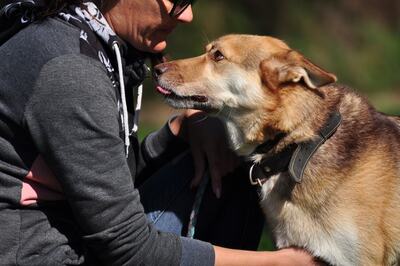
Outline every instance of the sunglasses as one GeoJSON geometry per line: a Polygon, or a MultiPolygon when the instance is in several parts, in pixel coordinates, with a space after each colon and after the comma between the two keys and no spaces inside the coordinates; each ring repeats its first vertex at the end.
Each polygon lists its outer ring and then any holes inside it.
{"type": "Polygon", "coordinates": [[[169,16],[175,18],[179,17],[190,5],[195,4],[193,3],[197,0],[173,0],[173,6],[170,12],[169,11],[169,16]]]}

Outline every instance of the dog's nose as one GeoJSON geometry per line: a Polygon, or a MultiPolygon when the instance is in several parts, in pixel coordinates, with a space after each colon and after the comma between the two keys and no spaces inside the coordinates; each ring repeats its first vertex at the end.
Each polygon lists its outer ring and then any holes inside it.
{"type": "Polygon", "coordinates": [[[168,68],[167,64],[159,64],[154,67],[154,69],[153,73],[155,78],[158,78],[164,73],[168,70],[168,68]]]}

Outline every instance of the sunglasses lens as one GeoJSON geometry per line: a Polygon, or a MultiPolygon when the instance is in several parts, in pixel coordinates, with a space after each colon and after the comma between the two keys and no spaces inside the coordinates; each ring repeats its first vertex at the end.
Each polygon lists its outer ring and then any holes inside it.
{"type": "Polygon", "coordinates": [[[184,12],[184,11],[188,6],[193,4],[196,1],[194,0],[177,0],[173,1],[174,4],[172,9],[170,12],[170,16],[173,17],[177,17],[184,12]]]}

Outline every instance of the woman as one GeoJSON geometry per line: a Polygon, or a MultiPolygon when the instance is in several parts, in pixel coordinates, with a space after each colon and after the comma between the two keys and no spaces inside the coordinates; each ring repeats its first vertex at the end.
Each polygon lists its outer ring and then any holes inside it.
{"type": "MultiPolygon", "coordinates": [[[[174,166],[187,170],[187,161],[174,161],[156,174],[152,173],[185,149],[182,137],[193,144],[208,140],[209,121],[195,126],[189,122],[200,114],[192,111],[170,120],[164,128],[148,136],[139,147],[135,134],[141,95],[134,97],[125,87],[139,86],[145,75],[144,58],[163,52],[166,46],[166,38],[179,23],[186,23],[192,20],[191,1],[147,0],[127,0],[82,2],[78,0],[36,1],[6,1],[2,3],[0,19],[2,29],[0,37],[0,56],[3,62],[0,67],[0,230],[1,234],[0,253],[1,264],[10,265],[253,265],[312,265],[312,258],[304,252],[290,249],[270,253],[227,249],[204,242],[179,236],[188,213],[187,207],[179,207],[169,216],[158,208],[161,198],[156,195],[169,190],[157,177],[176,175],[178,179],[191,174],[175,171],[174,166]],[[126,102],[136,98],[136,112],[126,102]],[[195,135],[201,139],[194,141],[192,132],[198,133],[200,128],[205,133],[195,135]],[[136,185],[140,184],[140,196],[132,180],[133,176],[136,185]],[[134,120],[130,115],[131,111],[136,113],[134,120]],[[145,205],[147,217],[141,204],[145,205]],[[184,210],[182,216],[176,214],[184,210]]],[[[208,148],[202,150],[194,146],[197,172],[193,185],[198,184],[203,170],[202,152],[209,156],[213,189],[217,197],[221,197],[221,176],[231,169],[213,166],[216,151],[213,145],[200,145],[208,148]]],[[[194,196],[185,190],[186,197],[176,202],[190,206],[194,196]]],[[[228,155],[227,165],[233,165],[232,157],[228,155]]]]}

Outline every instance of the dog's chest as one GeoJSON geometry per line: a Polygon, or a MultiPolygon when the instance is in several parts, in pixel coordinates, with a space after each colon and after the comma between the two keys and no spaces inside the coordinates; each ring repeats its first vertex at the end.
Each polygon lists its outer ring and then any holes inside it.
{"type": "MultiPolygon", "coordinates": [[[[316,220],[312,213],[289,200],[291,191],[288,181],[289,177],[287,173],[281,173],[273,176],[263,184],[261,192],[261,205],[263,209],[270,227],[274,234],[277,247],[282,248],[293,246],[304,247],[313,252],[314,255],[324,259],[334,265],[358,265],[359,259],[354,249],[357,245],[358,240],[356,226],[351,217],[344,217],[339,221],[329,221],[327,224],[320,220],[316,220]],[[348,252],[352,250],[355,252],[348,252]]],[[[325,218],[331,219],[329,215],[325,218]]]]}

